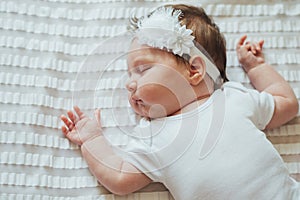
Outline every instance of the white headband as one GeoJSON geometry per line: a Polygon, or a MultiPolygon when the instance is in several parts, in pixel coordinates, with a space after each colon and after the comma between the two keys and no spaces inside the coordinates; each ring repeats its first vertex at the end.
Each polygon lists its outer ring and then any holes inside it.
{"type": "Polygon", "coordinates": [[[137,37],[140,44],[146,44],[153,47],[166,50],[176,55],[182,56],[183,54],[187,54],[191,56],[198,55],[202,57],[206,64],[206,70],[207,74],[211,77],[216,84],[219,85],[223,82],[219,71],[215,65],[207,57],[207,56],[196,47],[193,42],[194,36],[191,35],[193,31],[189,29],[187,29],[185,25],[181,26],[178,17],[183,13],[179,10],[175,10],[170,7],[161,7],[155,11],[149,16],[145,16],[140,19],[137,23],[136,37],[137,37]]]}

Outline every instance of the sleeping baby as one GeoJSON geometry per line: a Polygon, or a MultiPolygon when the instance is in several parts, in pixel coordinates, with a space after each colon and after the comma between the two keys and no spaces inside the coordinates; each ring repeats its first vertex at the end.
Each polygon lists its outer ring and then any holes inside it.
{"type": "Polygon", "coordinates": [[[278,153],[266,138],[262,130],[276,128],[295,117],[299,109],[297,100],[290,86],[265,60],[262,51],[264,41],[246,42],[246,36],[242,36],[237,43],[236,50],[239,61],[255,89],[247,89],[239,83],[228,81],[225,71],[226,63],[226,51],[225,40],[216,24],[208,17],[203,9],[188,5],[178,4],[159,7],[144,17],[131,19],[133,36],[127,56],[128,76],[126,86],[129,102],[134,112],[141,117],[139,124],[133,129],[126,144],[117,148],[109,143],[101,126],[100,110],[96,109],[94,118],[89,118],[78,106],[60,117],[64,124],[62,131],[70,141],[80,146],[82,154],[88,165],[90,170],[100,183],[113,193],[123,195],[134,192],[153,182],[160,182],[164,184],[176,200],[196,199],[231,200],[251,199],[274,200],[300,199],[300,188],[298,182],[291,178],[283,161],[278,153]]]}

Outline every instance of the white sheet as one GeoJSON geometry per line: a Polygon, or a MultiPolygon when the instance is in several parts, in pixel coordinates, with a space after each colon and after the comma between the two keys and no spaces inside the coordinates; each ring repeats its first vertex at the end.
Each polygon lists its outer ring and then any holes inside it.
{"type": "MultiPolygon", "coordinates": [[[[88,110],[102,106],[105,117],[117,106],[118,116],[123,116],[128,106],[125,99],[114,95],[114,103],[108,96],[114,89],[120,76],[126,70],[121,67],[116,70],[104,73],[101,84],[97,83],[104,62],[115,56],[117,51],[122,50],[122,43],[115,42],[111,49],[102,49],[99,56],[91,51],[109,36],[125,31],[128,18],[134,12],[142,14],[163,3],[174,3],[175,1],[148,0],[144,1],[86,0],[1,0],[0,5],[0,199],[152,199],[172,199],[167,190],[159,184],[155,184],[127,197],[118,197],[111,194],[97,183],[96,179],[91,175],[77,147],[71,144],[64,138],[59,129],[60,123],[59,116],[72,107],[73,103],[79,104],[88,110]],[[79,73],[79,79],[75,80],[83,62],[89,71],[79,73]],[[96,85],[101,87],[97,89],[97,98],[93,99],[96,85]],[[92,63],[84,62],[91,53],[95,57],[87,59],[92,63]]],[[[203,6],[209,15],[212,15],[227,39],[229,78],[249,86],[249,81],[238,65],[234,50],[237,39],[244,34],[248,34],[250,39],[265,39],[265,52],[269,62],[290,82],[300,101],[300,4],[299,0],[291,1],[267,0],[254,1],[220,0],[201,0],[191,4],[203,6]]],[[[267,134],[286,162],[292,175],[300,176],[300,120],[299,116],[286,125],[267,134]]],[[[103,119],[105,127],[116,128],[113,117],[107,117],[103,119]]],[[[130,120],[121,121],[123,127],[131,124],[130,120]]]]}

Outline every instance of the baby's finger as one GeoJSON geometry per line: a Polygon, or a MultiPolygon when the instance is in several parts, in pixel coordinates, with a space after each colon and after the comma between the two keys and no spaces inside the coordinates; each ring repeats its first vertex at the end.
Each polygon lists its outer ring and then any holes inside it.
{"type": "Polygon", "coordinates": [[[243,48],[248,51],[251,51],[252,49],[252,45],[249,41],[244,44],[246,45],[243,45],[243,48]]]}
{"type": "Polygon", "coordinates": [[[252,43],[251,48],[251,52],[255,55],[257,52],[257,45],[254,43],[252,43]]]}
{"type": "Polygon", "coordinates": [[[69,131],[65,126],[62,126],[61,129],[64,135],[67,135],[69,131]]]}
{"type": "Polygon", "coordinates": [[[81,119],[82,119],[86,117],[84,113],[82,112],[78,106],[74,106],[74,109],[80,120],[81,119]]]}
{"type": "Polygon", "coordinates": [[[262,49],[262,47],[260,43],[261,41],[257,43],[254,43],[256,47],[257,52],[258,51],[261,51],[262,49]]]}
{"type": "Polygon", "coordinates": [[[247,39],[247,35],[243,35],[238,41],[238,42],[236,46],[237,51],[239,49],[240,49],[241,46],[244,45],[245,40],[247,39]]]}
{"type": "Polygon", "coordinates": [[[72,122],[72,123],[76,124],[77,120],[77,118],[72,111],[68,111],[67,113],[69,118],[72,122]]]}
{"type": "Polygon", "coordinates": [[[60,117],[62,121],[63,121],[66,126],[70,128],[70,127],[72,124],[72,123],[66,116],[62,115],[60,116],[62,117],[60,117]]]}
{"type": "Polygon", "coordinates": [[[252,44],[251,42],[251,52],[255,55],[261,52],[261,47],[259,43],[257,43],[253,42],[252,44]]]}
{"type": "Polygon", "coordinates": [[[260,40],[258,43],[258,44],[262,50],[264,44],[264,40],[260,40]]]}
{"type": "Polygon", "coordinates": [[[101,116],[100,109],[96,109],[94,114],[95,116],[96,121],[98,122],[99,126],[101,126],[101,116]]]}

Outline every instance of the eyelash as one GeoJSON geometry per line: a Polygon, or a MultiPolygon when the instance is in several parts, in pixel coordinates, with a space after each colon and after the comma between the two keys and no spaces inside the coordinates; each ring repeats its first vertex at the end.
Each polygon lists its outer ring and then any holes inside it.
{"type": "MultiPolygon", "coordinates": [[[[151,68],[151,66],[149,65],[141,65],[136,67],[132,70],[133,72],[134,73],[141,74],[147,70],[151,68]]],[[[130,77],[132,74],[132,72],[129,71],[128,74],[130,77]]]]}
{"type": "Polygon", "coordinates": [[[138,73],[142,73],[147,70],[151,68],[150,67],[149,65],[140,65],[142,66],[138,66],[136,69],[136,70],[138,73]]]}

